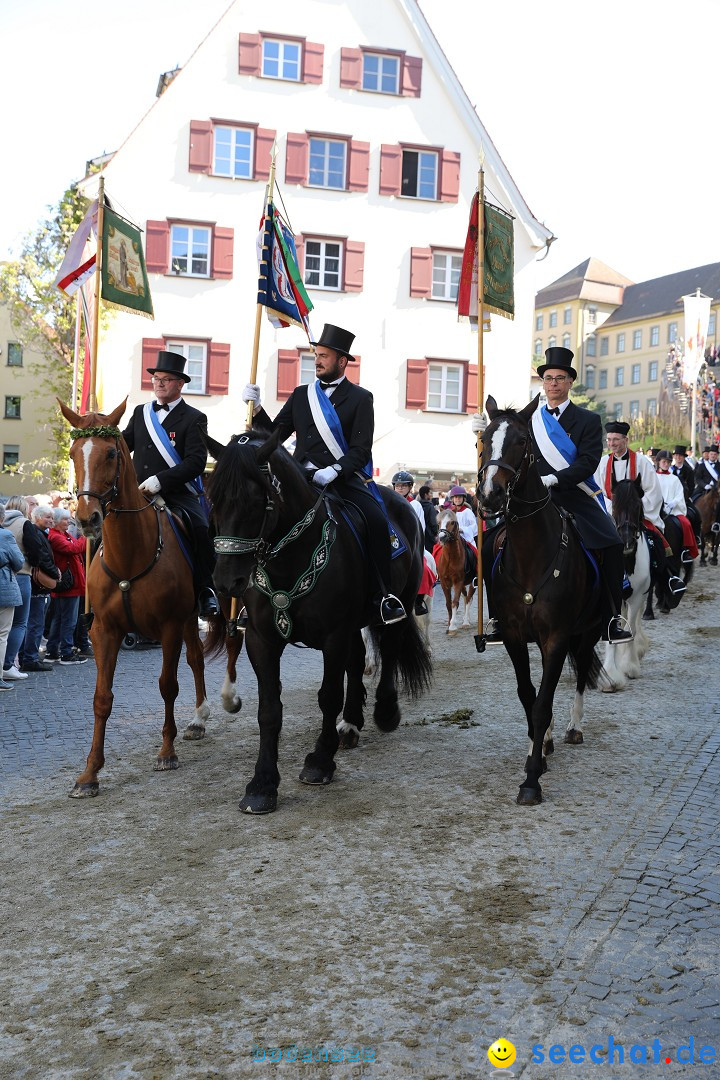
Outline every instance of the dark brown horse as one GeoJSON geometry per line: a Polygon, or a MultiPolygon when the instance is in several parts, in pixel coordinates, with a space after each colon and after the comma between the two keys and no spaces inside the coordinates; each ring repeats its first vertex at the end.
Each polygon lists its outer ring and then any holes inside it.
{"type": "MultiPolygon", "coordinates": [[[[110,414],[92,413],[82,416],[60,402],[61,411],[74,430],[70,454],[74,466],[78,491],[77,518],[86,537],[102,538],[102,546],[91,563],[88,574],[88,586],[93,615],[91,636],[98,670],[94,700],[94,734],[85,770],[80,774],[70,796],[78,799],[99,794],[98,774],[104,763],[104,736],[113,701],[112,686],[120,644],[130,631],[161,643],[163,660],[159,686],[166,707],[161,746],[154,768],[160,772],[179,767],[174,745],[177,732],[173,707],[178,693],[177,671],[183,640],[195,681],[196,712],[183,737],[192,740],[203,738],[209,710],[205,688],[203,651],[199,635],[192,572],[161,498],[149,500],[140,492],[129,451],[117,425],[125,410],[125,401],[110,414]]],[[[232,670],[242,644],[242,635],[228,639],[232,670]]],[[[223,699],[229,711],[238,711],[242,702],[229,688],[223,699]]]]}
{"type": "Polygon", "coordinates": [[[460,532],[456,514],[451,510],[443,510],[440,515],[438,523],[438,535],[435,549],[438,578],[444,593],[448,615],[448,625],[445,633],[453,635],[461,628],[470,626],[468,610],[475,591],[476,565],[467,568],[467,546],[460,532]],[[461,595],[464,601],[464,620],[460,622],[459,605],[461,595]]]}
{"type": "Polygon", "coordinates": [[[720,484],[716,484],[711,488],[705,491],[694,501],[694,505],[701,518],[700,547],[700,565],[703,566],[707,564],[706,545],[710,546],[710,563],[718,566],[718,548],[720,544],[720,524],[716,522],[717,511],[720,500],[720,484]]]}
{"type": "Polygon", "coordinates": [[[506,541],[492,580],[492,599],[503,640],[515,671],[518,695],[525,711],[531,748],[526,763],[526,777],[516,801],[523,806],[542,802],[539,778],[546,768],[546,755],[552,751],[553,699],[566,657],[570,657],[577,676],[575,697],[564,741],[582,743],[583,694],[587,686],[595,687],[602,667],[594,649],[602,631],[596,575],[567,516],[554,504],[535,466],[529,426],[540,395],[521,411],[499,410],[493,397],[487,398],[486,409],[491,421],[482,437],[483,448],[477,495],[483,513],[490,517],[505,514],[506,541]],[[542,656],[542,679],[537,692],[531,678],[527,644],[537,642],[542,656]]]}

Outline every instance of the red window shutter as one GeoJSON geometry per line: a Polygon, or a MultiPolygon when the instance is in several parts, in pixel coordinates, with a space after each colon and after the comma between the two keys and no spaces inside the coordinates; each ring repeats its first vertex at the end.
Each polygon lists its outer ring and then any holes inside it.
{"type": "Polygon", "coordinates": [[[286,141],[286,159],[285,182],[304,185],[307,183],[309,151],[309,139],[306,133],[288,133],[286,141]]]}
{"type": "Polygon", "coordinates": [[[279,349],[278,354],[277,387],[276,394],[278,400],[287,400],[297,385],[299,376],[299,354],[297,349],[287,350],[279,349]]]}
{"type": "Polygon", "coordinates": [[[233,249],[234,229],[215,226],[213,233],[212,264],[212,278],[229,279],[233,277],[233,249]]]}
{"type": "Polygon", "coordinates": [[[271,151],[276,135],[276,130],[257,128],[255,134],[254,165],[254,179],[259,180],[265,180],[269,179],[271,160],[271,151]]]}
{"type": "Polygon", "coordinates": [[[402,151],[401,146],[381,144],[380,179],[379,192],[384,195],[400,195],[401,191],[402,161],[402,151]]]}
{"type": "Polygon", "coordinates": [[[146,369],[156,367],[158,352],[165,349],[165,338],[142,338],[142,345],[141,389],[149,391],[152,387],[151,376],[146,369]]]}
{"type": "Polygon", "coordinates": [[[206,387],[206,393],[216,395],[223,395],[228,394],[230,358],[230,344],[210,342],[208,346],[208,353],[206,387]]]}
{"type": "Polygon", "coordinates": [[[422,69],[422,58],[404,56],[401,85],[401,95],[405,96],[419,98],[421,93],[422,69]]]}
{"type": "Polygon", "coordinates": [[[340,87],[360,89],[362,82],[362,53],[361,49],[341,48],[340,77],[340,87]]]}
{"type": "Polygon", "coordinates": [[[239,52],[238,71],[242,74],[260,76],[261,70],[261,36],[258,34],[247,34],[239,33],[239,52]]]}
{"type": "Polygon", "coordinates": [[[164,221],[147,221],[146,226],[145,259],[147,272],[166,274],[169,264],[169,242],[170,228],[168,222],[164,221]]]}
{"type": "Polygon", "coordinates": [[[441,152],[440,171],[440,182],[439,197],[440,201],[454,202],[458,201],[460,182],[460,153],[445,150],[441,152]]]}
{"type": "Polygon", "coordinates": [[[298,268],[304,281],[304,275],[305,245],[304,236],[294,236],[295,242],[298,268]]]}
{"type": "Polygon", "coordinates": [[[348,292],[361,292],[363,288],[364,258],[365,242],[347,240],[345,247],[344,289],[348,292]]]}
{"type": "Polygon", "coordinates": [[[426,358],[420,359],[407,359],[406,386],[406,408],[425,409],[427,400],[428,362],[426,358]]]}
{"type": "Polygon", "coordinates": [[[410,288],[410,296],[415,298],[432,297],[432,249],[413,247],[411,251],[410,288]]]}
{"type": "Polygon", "coordinates": [[[474,413],[477,411],[478,383],[478,364],[468,364],[466,367],[465,408],[466,413],[474,413]]]}
{"type": "Polygon", "coordinates": [[[355,362],[349,362],[346,367],[345,374],[349,382],[351,382],[356,385],[360,385],[360,367],[361,357],[354,354],[355,362]]]}
{"type": "Polygon", "coordinates": [[[189,171],[196,172],[210,173],[212,165],[213,124],[209,121],[202,121],[190,120],[189,171]]]}
{"type": "Polygon", "coordinates": [[[303,82],[310,84],[321,84],[323,77],[324,45],[317,43],[306,42],[304,46],[303,54],[303,82]]]}
{"type": "Polygon", "coordinates": [[[369,177],[370,143],[351,140],[348,145],[348,166],[347,187],[349,191],[362,191],[367,192],[369,187],[369,177]]]}

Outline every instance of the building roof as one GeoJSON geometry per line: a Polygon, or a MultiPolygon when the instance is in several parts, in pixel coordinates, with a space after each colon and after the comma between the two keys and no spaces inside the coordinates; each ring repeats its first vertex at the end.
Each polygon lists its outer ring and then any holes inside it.
{"type": "Polygon", "coordinates": [[[699,287],[701,293],[716,300],[720,299],[720,262],[681,271],[625,287],[622,304],[603,322],[603,329],[610,326],[683,311],[682,299],[683,295],[694,294],[699,287]]]}
{"type": "Polygon", "coordinates": [[[619,304],[623,302],[623,289],[633,284],[631,280],[595,258],[590,257],[574,268],[541,290],[536,295],[535,308],[542,308],[566,301],[581,299],[600,303],[619,304]]]}

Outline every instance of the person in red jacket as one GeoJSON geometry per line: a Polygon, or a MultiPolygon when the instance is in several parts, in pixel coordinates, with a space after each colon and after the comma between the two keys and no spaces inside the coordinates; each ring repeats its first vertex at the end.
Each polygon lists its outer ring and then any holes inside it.
{"type": "Polygon", "coordinates": [[[88,657],[73,653],[74,634],[79,608],[79,598],[85,594],[84,556],[86,544],[84,536],[76,539],[69,536],[70,512],[60,506],[53,511],[54,525],[48,536],[56,565],[63,575],[68,568],[72,572],[73,582],[71,587],[61,592],[53,591],[52,596],[55,602],[47,645],[46,660],[66,665],[86,663],[88,657]]]}

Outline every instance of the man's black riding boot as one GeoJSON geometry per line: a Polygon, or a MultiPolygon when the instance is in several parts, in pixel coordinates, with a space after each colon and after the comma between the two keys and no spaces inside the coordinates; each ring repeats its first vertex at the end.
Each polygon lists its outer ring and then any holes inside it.
{"type": "Polygon", "coordinates": [[[622,602],[622,588],[624,576],[624,568],[621,544],[602,549],[602,561],[600,565],[603,582],[603,595],[601,599],[601,609],[603,626],[602,639],[612,644],[619,644],[632,641],[635,635],[629,630],[622,627],[628,623],[620,614],[622,602]]]}
{"type": "Polygon", "coordinates": [[[195,555],[195,567],[194,582],[196,591],[198,607],[198,613],[202,618],[220,615],[220,606],[213,588],[212,573],[214,567],[215,557],[207,526],[194,525],[195,555]]]}

